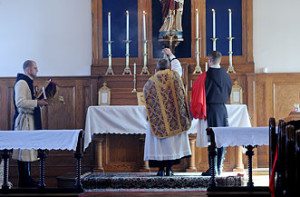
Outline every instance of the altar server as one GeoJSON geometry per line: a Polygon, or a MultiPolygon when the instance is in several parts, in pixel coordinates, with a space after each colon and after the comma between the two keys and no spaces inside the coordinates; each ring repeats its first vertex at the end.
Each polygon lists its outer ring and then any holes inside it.
{"type": "MultiPolygon", "coordinates": [[[[213,51],[208,57],[208,63],[209,67],[208,71],[200,74],[193,84],[192,95],[191,110],[194,118],[203,119],[207,119],[207,123],[208,127],[224,127],[228,126],[228,117],[227,110],[225,104],[228,100],[231,92],[232,84],[230,77],[226,70],[220,66],[222,55],[219,51],[213,51]]],[[[217,159],[215,163],[216,165],[216,174],[219,175],[222,173],[224,158],[225,160],[225,153],[226,151],[224,147],[222,147],[217,149],[217,159]]],[[[202,175],[207,176],[211,175],[209,168],[207,171],[202,173],[202,175]]],[[[211,159],[209,159],[209,164],[211,168],[211,159]]]]}

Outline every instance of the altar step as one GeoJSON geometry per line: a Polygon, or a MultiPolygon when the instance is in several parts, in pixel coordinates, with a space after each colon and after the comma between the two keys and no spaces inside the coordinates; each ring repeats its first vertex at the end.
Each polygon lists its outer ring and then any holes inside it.
{"type": "MultiPolygon", "coordinates": [[[[209,184],[210,177],[203,176],[199,173],[175,172],[174,176],[167,177],[167,176],[162,177],[156,176],[156,173],[152,172],[134,172],[130,173],[126,172],[127,173],[88,173],[82,176],[82,183],[85,190],[110,189],[175,189],[197,189],[206,190],[209,184]]],[[[241,177],[237,176],[221,176],[216,178],[217,186],[221,186],[236,187],[241,186],[242,182],[241,177]]],[[[72,187],[74,182],[74,178],[69,177],[58,177],[58,187],[72,187]]]]}

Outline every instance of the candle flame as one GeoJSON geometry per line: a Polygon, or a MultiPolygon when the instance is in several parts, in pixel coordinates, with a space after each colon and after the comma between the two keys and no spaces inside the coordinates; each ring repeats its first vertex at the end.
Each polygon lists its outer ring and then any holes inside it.
{"type": "Polygon", "coordinates": [[[215,12],[215,9],[212,9],[212,12],[215,12]]]}

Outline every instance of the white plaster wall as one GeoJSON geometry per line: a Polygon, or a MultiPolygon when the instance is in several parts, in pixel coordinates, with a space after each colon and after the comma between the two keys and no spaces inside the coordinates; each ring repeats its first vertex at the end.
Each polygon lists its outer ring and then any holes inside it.
{"type": "Polygon", "coordinates": [[[300,55],[300,0],[253,0],[253,29],[254,59],[256,72],[261,72],[265,66],[270,73],[277,72],[300,72],[300,63],[299,59],[300,55]]]}
{"type": "Polygon", "coordinates": [[[92,59],[91,22],[91,0],[0,0],[0,76],[16,76],[16,72],[22,72],[22,64],[27,59],[33,59],[37,61],[39,67],[39,71],[38,75],[43,76],[67,76],[90,75],[90,68],[92,59]]]}

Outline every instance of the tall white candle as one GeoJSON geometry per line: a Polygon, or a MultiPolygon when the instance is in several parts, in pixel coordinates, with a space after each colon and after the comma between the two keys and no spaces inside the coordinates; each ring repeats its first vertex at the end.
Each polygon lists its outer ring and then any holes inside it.
{"type": "Polygon", "coordinates": [[[233,37],[232,36],[232,14],[231,9],[228,9],[229,15],[229,38],[233,37]]]}
{"type": "Polygon", "coordinates": [[[129,12],[130,11],[126,10],[126,67],[130,66],[129,65],[129,12]]]}
{"type": "Polygon", "coordinates": [[[214,52],[216,49],[216,39],[215,41],[216,35],[216,14],[215,9],[212,9],[213,19],[213,48],[214,52]]]}
{"type": "Polygon", "coordinates": [[[198,9],[196,9],[196,38],[199,38],[199,16],[198,9]]]}
{"type": "Polygon", "coordinates": [[[146,66],[147,64],[147,45],[146,40],[147,42],[146,29],[146,13],[147,12],[143,11],[143,41],[144,39],[143,48],[144,53],[143,56],[143,65],[146,66]]]}
{"type": "Polygon", "coordinates": [[[205,71],[209,70],[208,69],[208,64],[209,63],[205,62],[205,71]]]}
{"type": "Polygon", "coordinates": [[[128,42],[129,38],[129,12],[130,11],[126,10],[126,39],[128,42]]]}
{"type": "Polygon", "coordinates": [[[195,66],[200,66],[200,57],[199,42],[200,41],[199,34],[199,13],[197,8],[196,10],[196,21],[195,19],[196,23],[196,63],[197,65],[195,66]]]}
{"type": "Polygon", "coordinates": [[[232,14],[231,9],[228,9],[229,15],[229,66],[232,66],[232,53],[233,55],[232,48],[232,38],[233,40],[232,35],[232,14]]]}
{"type": "Polygon", "coordinates": [[[112,13],[108,12],[108,41],[111,41],[111,14],[112,13]]]}
{"type": "Polygon", "coordinates": [[[143,36],[144,42],[147,38],[146,37],[146,13],[147,12],[143,11],[143,36]]]}
{"type": "Polygon", "coordinates": [[[112,13],[108,12],[108,65],[111,66],[112,64],[111,44],[111,14],[112,13]]]}

